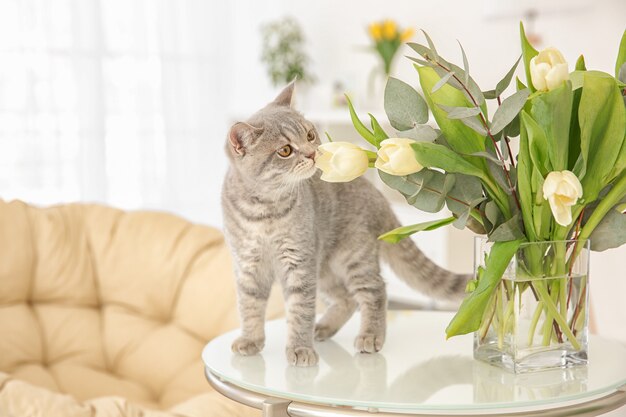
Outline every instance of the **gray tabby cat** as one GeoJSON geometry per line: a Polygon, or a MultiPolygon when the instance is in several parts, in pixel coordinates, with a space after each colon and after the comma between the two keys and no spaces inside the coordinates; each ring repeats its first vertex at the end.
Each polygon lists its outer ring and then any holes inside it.
{"type": "Polygon", "coordinates": [[[424,255],[409,238],[395,245],[377,240],[378,235],[400,226],[385,199],[367,180],[360,178],[347,183],[328,183],[320,180],[314,163],[320,139],[314,125],[290,107],[294,86],[291,82],[274,101],[256,113],[246,122],[239,122],[231,127],[226,144],[230,165],[223,187],[222,202],[226,237],[233,254],[242,334],[232,345],[233,352],[251,356],[262,350],[265,338],[264,319],[267,301],[273,282],[277,279],[282,286],[285,301],[288,330],[286,351],[288,362],[293,365],[308,366],[316,364],[318,357],[313,347],[313,340],[322,341],[334,335],[359,307],[361,314],[361,327],[354,346],[358,352],[377,352],[383,347],[386,329],[386,298],[385,283],[380,275],[379,254],[410,285],[425,293],[439,298],[458,299],[463,295],[468,276],[456,275],[437,266],[424,255]],[[328,307],[322,318],[315,324],[316,291],[324,297],[328,307]]]}

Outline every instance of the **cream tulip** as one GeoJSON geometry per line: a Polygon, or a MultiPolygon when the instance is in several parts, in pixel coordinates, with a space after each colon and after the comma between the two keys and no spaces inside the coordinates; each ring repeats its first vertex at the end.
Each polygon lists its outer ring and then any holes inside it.
{"type": "Polygon", "coordinates": [[[549,202],[552,213],[557,223],[562,226],[569,226],[572,222],[571,206],[575,205],[578,200],[583,194],[582,186],[578,178],[571,171],[566,170],[550,172],[544,180],[543,189],[543,197],[549,202]]]}
{"type": "Polygon", "coordinates": [[[544,91],[548,91],[560,86],[563,82],[569,79],[569,75],[568,64],[559,50],[555,48],[549,47],[539,52],[539,54],[530,60],[530,71],[532,84],[537,90],[544,91]]]}
{"type": "Polygon", "coordinates": [[[321,179],[328,182],[349,182],[364,174],[368,168],[369,164],[369,159],[366,151],[351,143],[347,142],[332,142],[323,144],[318,147],[320,154],[316,160],[316,167],[322,171],[321,179]]]}
{"type": "Polygon", "coordinates": [[[378,157],[375,163],[376,168],[389,174],[397,176],[405,176],[420,171],[423,167],[416,160],[413,148],[410,145],[416,141],[404,138],[389,138],[381,142],[381,146],[378,152],[378,157]]]}

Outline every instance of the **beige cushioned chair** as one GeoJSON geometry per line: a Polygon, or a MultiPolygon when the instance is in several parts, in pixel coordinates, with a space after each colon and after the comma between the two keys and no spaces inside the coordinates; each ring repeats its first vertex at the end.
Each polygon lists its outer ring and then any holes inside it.
{"type": "MultiPolygon", "coordinates": [[[[214,337],[238,326],[230,257],[221,233],[211,228],[192,224],[173,215],[150,212],[126,212],[102,206],[74,204],[48,208],[35,208],[18,201],[7,203],[0,200],[0,416],[194,416],[230,416],[259,415],[256,411],[232,402],[211,389],[204,377],[200,356],[203,346],[214,337]]],[[[270,305],[270,317],[280,312],[279,302],[275,299],[270,305]]]]}

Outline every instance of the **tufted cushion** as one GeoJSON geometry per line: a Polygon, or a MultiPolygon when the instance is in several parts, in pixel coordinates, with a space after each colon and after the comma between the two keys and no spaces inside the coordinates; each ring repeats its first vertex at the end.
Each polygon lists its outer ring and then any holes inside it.
{"type": "MultiPolygon", "coordinates": [[[[0,201],[0,415],[3,409],[19,417],[19,395],[28,397],[45,392],[63,404],[74,401],[75,414],[65,413],[61,415],[112,415],[135,415],[135,409],[169,410],[180,415],[195,415],[192,410],[205,408],[230,414],[237,406],[212,391],[204,379],[200,353],[206,341],[238,325],[230,257],[219,231],[205,226],[193,225],[173,215],[149,212],[125,212],[104,206],[75,204],[48,208],[35,208],[18,201],[7,203],[0,201]]],[[[269,314],[274,317],[280,310],[279,302],[273,300],[269,314]]],[[[238,414],[249,411],[238,407],[238,414]]]]}

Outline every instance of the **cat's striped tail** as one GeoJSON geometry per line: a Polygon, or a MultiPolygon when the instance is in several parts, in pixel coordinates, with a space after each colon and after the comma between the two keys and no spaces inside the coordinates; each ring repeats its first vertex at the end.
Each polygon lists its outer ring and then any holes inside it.
{"type": "Polygon", "coordinates": [[[422,252],[410,238],[406,238],[397,243],[390,243],[381,241],[380,247],[383,260],[389,264],[396,275],[413,288],[420,292],[438,299],[447,300],[459,300],[465,296],[466,283],[474,276],[467,274],[456,274],[437,265],[422,252]]]}

